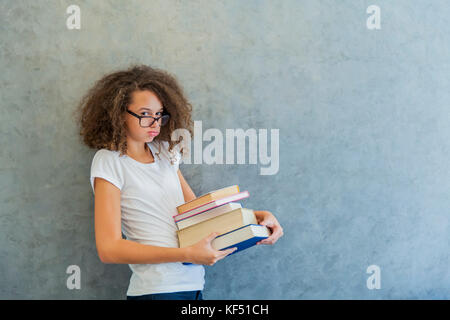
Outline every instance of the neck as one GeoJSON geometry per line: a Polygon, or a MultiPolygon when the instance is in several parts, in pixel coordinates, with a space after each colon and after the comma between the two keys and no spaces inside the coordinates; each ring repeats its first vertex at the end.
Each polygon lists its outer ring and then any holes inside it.
{"type": "Polygon", "coordinates": [[[148,143],[137,142],[127,141],[127,154],[133,157],[134,158],[142,159],[149,158],[153,158],[152,154],[147,144],[148,143]]]}

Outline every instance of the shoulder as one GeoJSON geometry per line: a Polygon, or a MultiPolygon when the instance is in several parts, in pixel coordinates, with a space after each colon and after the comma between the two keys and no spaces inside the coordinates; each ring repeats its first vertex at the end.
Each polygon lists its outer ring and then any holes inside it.
{"type": "Polygon", "coordinates": [[[113,151],[106,149],[99,149],[95,154],[92,161],[91,168],[90,177],[93,193],[94,191],[94,178],[99,177],[104,179],[110,182],[114,185],[121,190],[124,184],[124,174],[121,166],[118,159],[119,155],[119,152],[113,151]]]}
{"type": "Polygon", "coordinates": [[[112,159],[117,159],[119,155],[119,152],[106,149],[98,149],[94,155],[93,159],[97,159],[100,158],[105,159],[109,159],[114,160],[112,159]]]}
{"type": "Polygon", "coordinates": [[[120,161],[119,156],[121,154],[117,151],[113,151],[106,149],[100,149],[98,150],[97,150],[93,157],[92,162],[92,166],[104,164],[108,163],[109,164],[118,164],[120,161]]]}

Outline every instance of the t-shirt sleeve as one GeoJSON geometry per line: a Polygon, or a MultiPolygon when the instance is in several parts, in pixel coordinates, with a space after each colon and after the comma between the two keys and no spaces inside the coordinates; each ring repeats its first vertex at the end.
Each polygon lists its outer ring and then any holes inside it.
{"type": "Polygon", "coordinates": [[[108,181],[114,185],[121,190],[123,186],[123,177],[122,172],[119,161],[114,154],[110,150],[102,149],[97,151],[93,158],[91,167],[90,180],[93,191],[95,195],[94,186],[94,178],[97,177],[102,178],[108,181]]]}

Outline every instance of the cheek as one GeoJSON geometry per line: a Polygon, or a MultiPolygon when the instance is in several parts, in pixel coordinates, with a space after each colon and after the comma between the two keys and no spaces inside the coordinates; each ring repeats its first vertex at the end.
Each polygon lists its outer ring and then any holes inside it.
{"type": "Polygon", "coordinates": [[[135,130],[140,128],[139,121],[138,119],[128,119],[126,122],[126,124],[129,130],[131,130],[135,131],[135,130]]]}
{"type": "Polygon", "coordinates": [[[126,121],[126,128],[129,135],[134,136],[141,134],[142,134],[142,132],[143,128],[141,128],[138,121],[128,121],[130,120],[126,121]]]}

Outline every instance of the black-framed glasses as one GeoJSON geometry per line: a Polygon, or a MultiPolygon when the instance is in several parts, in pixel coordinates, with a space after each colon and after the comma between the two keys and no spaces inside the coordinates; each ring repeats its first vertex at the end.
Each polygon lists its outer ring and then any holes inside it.
{"type": "Polygon", "coordinates": [[[153,125],[155,121],[158,121],[161,127],[167,124],[170,117],[170,116],[171,115],[166,112],[164,112],[162,116],[158,117],[148,116],[141,116],[129,110],[127,110],[128,113],[139,119],[139,123],[141,127],[149,127],[153,125]]]}

